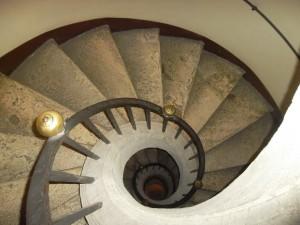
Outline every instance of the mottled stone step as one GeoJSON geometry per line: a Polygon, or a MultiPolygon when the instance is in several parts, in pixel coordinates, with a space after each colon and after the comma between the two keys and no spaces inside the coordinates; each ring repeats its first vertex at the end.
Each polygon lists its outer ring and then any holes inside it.
{"type": "MultiPolygon", "coordinates": [[[[52,219],[55,220],[60,218],[65,215],[80,209],[81,207],[80,197],[77,193],[77,195],[71,198],[58,207],[54,209],[52,209],[52,219]]],[[[81,219],[71,224],[74,225],[88,225],[88,224],[85,219],[86,218],[81,218],[81,219]]]]}
{"type": "MultiPolygon", "coordinates": [[[[0,183],[5,182],[11,181],[17,179],[28,177],[31,172],[44,143],[44,141],[32,136],[26,136],[14,134],[4,133],[0,133],[0,158],[1,162],[0,167],[0,183]]],[[[54,170],[64,170],[82,166],[86,157],[74,151],[63,146],[61,146],[56,155],[53,167],[54,170]]]]}
{"type": "Polygon", "coordinates": [[[181,116],[183,115],[192,86],[193,82],[197,69],[202,49],[204,44],[200,41],[196,41],[184,38],[171,37],[167,36],[161,36],[160,40],[161,46],[161,58],[162,64],[164,104],[175,104],[177,109],[177,114],[181,116]]]}
{"type": "MultiPolygon", "coordinates": [[[[69,214],[82,208],[81,203],[79,191],[79,184],[50,184],[49,187],[49,203],[51,211],[51,216],[53,220],[55,220],[65,215],[69,214]]],[[[81,168],[78,168],[66,171],[71,174],[80,175],[81,173],[81,168]]],[[[84,218],[73,224],[85,224],[85,220],[84,218]]]]}
{"type": "Polygon", "coordinates": [[[242,171],[243,167],[242,166],[240,167],[235,167],[217,171],[209,172],[205,173],[202,181],[203,183],[203,188],[207,190],[210,190],[219,192],[235,179],[240,173],[242,171]]]}
{"type": "MultiPolygon", "coordinates": [[[[26,200],[25,202],[24,200],[26,197],[28,182],[28,178],[24,178],[20,179],[3,183],[0,183],[0,199],[1,203],[0,212],[0,218],[1,224],[10,225],[18,225],[21,218],[25,221],[24,213],[26,200]],[[7,194],[12,193],[14,194],[7,194]]],[[[65,186],[60,186],[63,184],[51,184],[49,189],[50,203],[50,207],[53,212],[52,216],[56,217],[61,215],[65,212],[71,212],[66,210],[71,208],[69,205],[66,209],[65,205],[70,201],[71,201],[74,196],[78,196],[79,200],[79,185],[74,185],[76,184],[65,186]]],[[[70,173],[79,174],[81,169],[82,168],[70,170],[64,171],[70,173]]],[[[75,206],[71,209],[75,209],[81,206],[77,204],[75,208],[75,206]]]]}
{"type": "Polygon", "coordinates": [[[7,225],[14,225],[25,224],[25,201],[23,201],[25,197],[25,190],[27,183],[27,179],[20,179],[22,180],[17,180],[4,183],[0,183],[0,199],[1,203],[0,212],[0,224],[7,225]],[[23,223],[19,222],[22,220],[23,223]]]}
{"type": "MultiPolygon", "coordinates": [[[[44,96],[27,87],[26,87],[15,81],[10,79],[1,73],[0,76],[0,132],[10,133],[23,135],[34,136],[36,135],[34,129],[34,122],[37,116],[43,112],[50,110],[54,110],[59,112],[66,118],[70,117],[73,113],[72,111],[44,96]]],[[[92,146],[96,143],[97,139],[81,125],[79,124],[70,132],[70,136],[80,143],[92,146]]]]}
{"type": "Polygon", "coordinates": [[[207,200],[211,198],[218,193],[216,191],[200,189],[201,190],[197,190],[190,200],[190,201],[194,203],[195,204],[193,205],[198,204],[207,200]]]}
{"type": "Polygon", "coordinates": [[[270,132],[272,130],[273,124],[272,116],[269,113],[242,131],[227,140],[221,144],[212,149],[206,153],[206,171],[213,171],[225,169],[230,167],[234,167],[243,165],[248,164],[251,160],[258,152],[266,137],[270,132]]]}
{"type": "Polygon", "coordinates": [[[241,79],[232,91],[204,126],[199,133],[199,136],[206,151],[216,146],[253,123],[265,114],[271,111],[271,106],[267,102],[250,83],[243,79],[241,79]]]}
{"type": "Polygon", "coordinates": [[[203,127],[210,117],[216,110],[228,95],[240,79],[244,72],[244,71],[235,65],[224,59],[214,54],[210,53],[206,51],[203,51],[200,58],[200,62],[195,76],[193,86],[191,91],[186,109],[185,108],[184,119],[195,129],[193,130],[199,131],[203,127]]]}
{"type": "Polygon", "coordinates": [[[135,29],[137,30],[132,30],[113,33],[113,36],[122,57],[125,63],[128,72],[132,82],[135,88],[137,96],[142,99],[155,103],[159,105],[163,105],[163,97],[162,80],[160,58],[160,52],[159,29],[135,29]]]}
{"type": "MultiPolygon", "coordinates": [[[[79,68],[57,45],[54,40],[49,40],[40,47],[30,56],[14,71],[10,77],[26,86],[27,86],[49,98],[67,107],[72,110],[78,111],[88,106],[105,100],[105,98],[100,92],[79,68]]],[[[108,129],[110,128],[109,122],[105,119],[104,115],[96,117],[94,121],[108,129]]]]}
{"type": "Polygon", "coordinates": [[[122,97],[136,97],[135,91],[128,74],[122,58],[116,45],[112,37],[109,27],[105,25],[88,31],[77,36],[71,39],[62,45],[63,49],[88,77],[107,99],[122,97]]]}

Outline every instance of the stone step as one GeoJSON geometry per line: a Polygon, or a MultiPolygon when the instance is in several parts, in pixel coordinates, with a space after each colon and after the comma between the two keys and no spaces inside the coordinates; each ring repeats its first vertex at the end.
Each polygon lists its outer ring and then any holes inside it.
{"type": "MultiPolygon", "coordinates": [[[[31,55],[14,71],[10,77],[26,86],[27,86],[62,105],[63,105],[74,111],[79,111],[86,107],[105,100],[105,98],[100,92],[79,68],[57,45],[54,40],[49,40],[41,46],[31,55]]],[[[102,116],[98,116],[96,120],[98,124],[108,129],[110,128],[109,123],[103,115],[102,116]]]]}
{"type": "Polygon", "coordinates": [[[201,140],[205,151],[207,151],[228,139],[242,130],[248,126],[253,123],[264,115],[272,110],[270,105],[266,101],[250,83],[243,79],[241,79],[236,86],[219,107],[204,126],[198,134],[201,140]]]}
{"type": "Polygon", "coordinates": [[[0,212],[0,223],[4,225],[14,225],[25,224],[25,201],[23,201],[26,196],[25,190],[26,188],[27,182],[28,182],[26,178],[24,178],[19,180],[15,180],[3,183],[0,183],[0,199],[1,203],[0,212]]]}
{"type": "Polygon", "coordinates": [[[273,120],[271,115],[268,113],[257,121],[242,131],[227,140],[221,144],[212,149],[206,153],[206,171],[213,171],[225,169],[231,167],[235,167],[247,164],[251,161],[251,159],[257,155],[266,138],[271,131],[273,127],[273,120]]]}
{"type": "MultiPolygon", "coordinates": [[[[0,208],[0,218],[1,224],[10,225],[14,225],[25,224],[25,202],[27,190],[29,184],[28,181],[28,177],[20,179],[2,183],[0,183],[0,198],[2,206],[0,208]],[[7,194],[12,193],[14,194],[7,194]]],[[[50,184],[49,190],[50,202],[50,208],[52,212],[52,217],[56,218],[64,214],[80,208],[81,206],[79,199],[79,185],[75,184],[70,185],[64,184],[50,184]],[[71,208],[69,203],[72,199],[77,196],[77,204],[71,208]],[[65,208],[66,203],[69,207],[65,208]]],[[[75,174],[80,174],[81,168],[64,171],[75,174]]]]}
{"type": "Polygon", "coordinates": [[[163,105],[163,97],[162,80],[160,58],[160,52],[159,29],[138,29],[113,33],[113,36],[122,57],[125,63],[128,72],[132,82],[135,88],[138,98],[146,100],[152,102],[161,106],[163,105]]]}
{"type": "Polygon", "coordinates": [[[216,55],[206,51],[203,51],[201,55],[200,60],[194,80],[193,86],[191,91],[186,109],[184,114],[184,118],[194,130],[199,131],[206,123],[210,117],[224,100],[235,86],[245,72],[235,65],[224,59],[216,55]]]}
{"type": "Polygon", "coordinates": [[[198,204],[207,200],[211,198],[218,193],[216,191],[200,189],[199,191],[198,189],[189,201],[193,202],[195,204],[193,205],[198,204]]]}
{"type": "Polygon", "coordinates": [[[112,36],[108,26],[105,25],[88,31],[77,36],[64,43],[62,47],[67,54],[80,68],[88,77],[107,99],[122,97],[136,97],[135,91],[128,74],[122,58],[112,36]]]}
{"type": "MultiPolygon", "coordinates": [[[[53,220],[55,220],[65,215],[69,214],[82,208],[81,203],[79,191],[79,184],[50,184],[49,187],[49,203],[51,211],[51,216],[53,220]]],[[[71,174],[80,175],[81,173],[81,168],[78,168],[66,171],[71,174]]],[[[85,221],[84,217],[83,219],[79,220],[76,224],[81,224],[85,221]]]]}
{"type": "Polygon", "coordinates": [[[164,104],[175,104],[177,109],[177,113],[180,117],[183,115],[189,96],[197,69],[202,49],[204,44],[202,42],[183,38],[172,37],[166,36],[160,36],[161,52],[161,60],[162,64],[164,104]]]}
{"type": "MultiPolygon", "coordinates": [[[[4,133],[0,133],[0,153],[1,157],[0,172],[1,170],[0,179],[0,183],[6,182],[27,177],[29,176],[31,172],[44,143],[44,141],[32,136],[26,136],[14,134],[4,133]]],[[[78,167],[82,167],[86,157],[68,148],[61,146],[56,155],[53,166],[53,170],[65,170],[78,167]]]]}
{"type": "MultiPolygon", "coordinates": [[[[63,203],[58,207],[52,210],[52,219],[54,220],[58,219],[63,216],[67,214],[75,211],[80,209],[81,207],[80,197],[77,193],[75,196],[63,203]]],[[[81,218],[81,219],[71,224],[74,225],[88,225],[87,220],[86,222],[85,218],[81,218]]]]}
{"type": "Polygon", "coordinates": [[[242,166],[240,167],[235,167],[217,171],[210,172],[206,172],[204,175],[202,182],[203,182],[203,189],[219,192],[220,191],[223,189],[237,177],[242,171],[244,167],[242,166]]]}
{"type": "MultiPolygon", "coordinates": [[[[41,114],[42,112],[50,110],[54,110],[62,114],[64,118],[70,117],[73,113],[72,111],[44,96],[27,87],[26,87],[2,74],[0,74],[0,106],[1,104],[0,113],[0,132],[4,133],[8,133],[31,136],[35,136],[37,135],[34,128],[34,122],[37,116],[41,114]]],[[[80,143],[88,146],[92,146],[96,144],[97,139],[81,125],[79,124],[69,133],[70,137],[80,143]]]]}

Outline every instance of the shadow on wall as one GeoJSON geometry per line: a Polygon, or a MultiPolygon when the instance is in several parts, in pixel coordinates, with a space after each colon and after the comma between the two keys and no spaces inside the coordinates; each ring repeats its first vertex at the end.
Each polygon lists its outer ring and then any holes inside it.
{"type": "MultiPolygon", "coordinates": [[[[281,107],[284,114],[286,112],[288,108],[292,101],[293,95],[294,95],[297,88],[300,84],[300,61],[298,61],[297,66],[296,64],[295,71],[293,77],[290,82],[288,90],[284,98],[284,100],[281,107]]],[[[300,50],[298,51],[299,53],[300,51],[300,50]]]]}

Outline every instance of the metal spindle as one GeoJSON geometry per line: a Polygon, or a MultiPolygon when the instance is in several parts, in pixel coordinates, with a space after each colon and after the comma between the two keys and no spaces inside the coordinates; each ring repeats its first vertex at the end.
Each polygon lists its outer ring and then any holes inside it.
{"type": "Polygon", "coordinates": [[[147,128],[150,129],[151,129],[151,123],[150,110],[146,109],[144,109],[146,124],[147,122],[147,128]]]}
{"type": "Polygon", "coordinates": [[[81,145],[67,136],[66,136],[63,141],[64,143],[65,144],[70,147],[77,152],[86,156],[92,158],[96,160],[100,158],[100,157],[91,151],[81,145]]]}
{"type": "Polygon", "coordinates": [[[130,123],[131,123],[132,126],[134,130],[136,130],[136,126],[133,114],[131,107],[126,106],[124,107],[128,118],[130,123]]]}
{"type": "Polygon", "coordinates": [[[64,216],[61,218],[55,221],[54,221],[53,225],[70,225],[77,221],[78,220],[88,215],[101,208],[102,207],[102,203],[100,202],[85,208],[83,208],[71,214],[64,216]]]}
{"type": "Polygon", "coordinates": [[[60,171],[52,171],[50,172],[49,181],[52,183],[71,183],[84,184],[93,183],[95,178],[86,176],[81,176],[75,175],[60,171]]]}
{"type": "Polygon", "coordinates": [[[114,116],[111,110],[112,109],[106,109],[104,112],[107,118],[111,124],[113,128],[114,129],[115,129],[118,134],[121,135],[122,133],[114,116]]]}
{"type": "Polygon", "coordinates": [[[83,124],[83,125],[97,137],[104,142],[104,143],[109,144],[110,142],[102,133],[91,121],[91,120],[88,119],[84,121],[83,124]]]}

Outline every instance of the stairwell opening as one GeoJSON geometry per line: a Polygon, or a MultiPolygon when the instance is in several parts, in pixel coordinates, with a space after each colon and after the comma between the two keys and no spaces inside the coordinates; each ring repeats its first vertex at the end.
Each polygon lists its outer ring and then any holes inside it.
{"type": "Polygon", "coordinates": [[[180,176],[180,171],[178,166],[175,160],[167,151],[157,148],[147,148],[141,150],[137,152],[128,160],[124,169],[123,178],[123,182],[125,187],[128,191],[137,201],[146,206],[153,207],[158,207],[154,202],[161,201],[172,197],[172,195],[177,189],[179,184],[180,176]]]}

